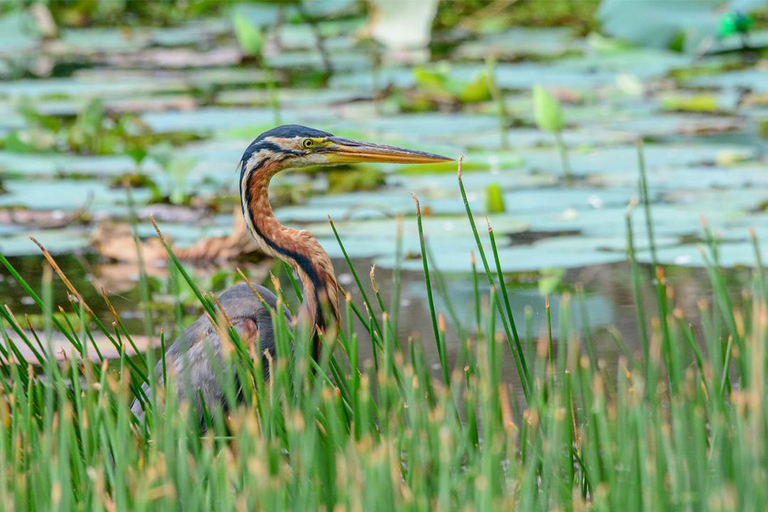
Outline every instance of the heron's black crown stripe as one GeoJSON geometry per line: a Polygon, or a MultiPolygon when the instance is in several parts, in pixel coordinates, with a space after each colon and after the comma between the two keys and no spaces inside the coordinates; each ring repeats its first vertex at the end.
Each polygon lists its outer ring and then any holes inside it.
{"type": "Polygon", "coordinates": [[[304,126],[292,124],[293,125],[285,125],[277,127],[263,133],[256,138],[254,142],[263,140],[268,137],[292,138],[297,137],[314,137],[312,138],[329,137],[333,134],[304,126]]]}

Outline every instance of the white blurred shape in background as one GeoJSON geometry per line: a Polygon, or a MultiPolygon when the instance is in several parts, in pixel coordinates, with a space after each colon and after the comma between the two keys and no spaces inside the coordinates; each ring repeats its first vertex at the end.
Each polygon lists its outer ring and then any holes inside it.
{"type": "Polygon", "coordinates": [[[428,46],[430,42],[432,23],[436,13],[439,0],[368,0],[371,14],[367,33],[375,40],[385,46],[387,50],[386,60],[391,60],[411,62],[419,62],[427,60],[429,56],[428,46]]]}

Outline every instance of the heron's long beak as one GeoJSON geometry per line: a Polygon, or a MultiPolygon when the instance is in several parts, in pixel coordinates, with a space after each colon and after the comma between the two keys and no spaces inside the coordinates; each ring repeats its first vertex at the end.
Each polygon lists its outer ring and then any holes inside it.
{"type": "Polygon", "coordinates": [[[351,163],[370,162],[393,163],[437,163],[450,161],[454,159],[439,155],[397,147],[364,142],[338,137],[330,137],[326,139],[333,144],[326,147],[326,153],[329,163],[351,163]]]}

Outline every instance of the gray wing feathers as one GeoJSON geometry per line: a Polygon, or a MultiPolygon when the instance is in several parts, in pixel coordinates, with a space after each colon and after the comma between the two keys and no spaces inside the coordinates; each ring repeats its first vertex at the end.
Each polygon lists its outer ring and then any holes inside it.
{"type": "MultiPolygon", "coordinates": [[[[224,389],[220,381],[220,375],[227,379],[231,369],[225,365],[225,348],[219,332],[206,315],[202,315],[167,349],[165,358],[168,378],[173,379],[175,392],[180,401],[188,400],[192,394],[192,401],[202,421],[201,394],[208,409],[225,402],[224,389]]],[[[256,342],[257,335],[261,337],[261,352],[268,351],[274,358],[274,335],[270,312],[276,305],[276,297],[272,292],[259,285],[252,285],[269,307],[265,307],[246,283],[240,283],[227,290],[219,298],[219,302],[243,342],[248,346],[256,342]]],[[[144,413],[138,400],[133,400],[132,411],[139,419],[143,419],[144,413]]],[[[155,371],[159,383],[163,384],[162,361],[157,364],[155,371]]],[[[143,388],[149,395],[149,385],[145,383],[143,388]]],[[[286,312],[287,320],[291,321],[290,314],[286,312]]]]}

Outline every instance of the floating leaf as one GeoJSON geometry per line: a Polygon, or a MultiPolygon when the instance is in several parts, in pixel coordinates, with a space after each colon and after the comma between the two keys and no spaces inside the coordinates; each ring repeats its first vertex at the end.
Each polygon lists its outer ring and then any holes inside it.
{"type": "Polygon", "coordinates": [[[564,118],[558,101],[542,87],[537,85],[533,89],[534,116],[537,126],[542,130],[549,133],[556,133],[561,131],[564,126],[564,118]]]}
{"type": "Polygon", "coordinates": [[[634,75],[627,73],[622,73],[616,77],[616,85],[622,92],[628,96],[635,97],[642,97],[645,91],[645,88],[642,82],[634,75]]]}
{"type": "Polygon", "coordinates": [[[718,37],[727,37],[736,34],[745,34],[750,31],[754,24],[754,19],[750,16],[740,12],[733,11],[726,14],[722,17],[718,26],[718,37]]]}
{"type": "Polygon", "coordinates": [[[242,49],[248,54],[253,57],[257,57],[261,55],[264,42],[264,38],[259,28],[255,26],[242,15],[238,13],[234,16],[233,20],[236,37],[242,49]]]}
{"type": "Polygon", "coordinates": [[[762,119],[758,121],[757,131],[758,130],[759,135],[764,138],[768,138],[768,119],[762,119]]]}
{"type": "Polygon", "coordinates": [[[662,106],[663,110],[689,112],[705,112],[709,113],[717,111],[719,107],[717,97],[710,94],[701,94],[692,96],[669,96],[662,99],[662,106]]]}
{"type": "Polygon", "coordinates": [[[555,292],[565,276],[565,269],[561,268],[549,268],[541,270],[541,277],[538,282],[539,293],[544,297],[551,295],[555,292]]]}
{"type": "Polygon", "coordinates": [[[492,76],[489,70],[482,70],[471,82],[464,85],[458,96],[459,101],[463,103],[475,103],[489,100],[491,97],[492,76]]]}
{"type": "Polygon", "coordinates": [[[450,75],[450,68],[444,64],[436,67],[428,68],[418,66],[414,68],[413,75],[418,86],[426,93],[456,100],[462,103],[475,103],[488,100],[491,96],[491,76],[486,68],[481,70],[469,81],[453,79],[450,75]]]}
{"type": "Polygon", "coordinates": [[[719,0],[689,0],[674,2],[663,0],[626,1],[622,0],[606,0],[601,3],[598,13],[604,32],[609,35],[641,45],[663,48],[667,48],[684,33],[684,46],[689,50],[696,48],[704,39],[714,35],[717,28],[716,10],[724,3],[719,0]]]}
{"type": "Polygon", "coordinates": [[[491,183],[486,190],[486,213],[502,213],[506,211],[503,194],[502,190],[498,183],[491,183]]]}
{"type": "Polygon", "coordinates": [[[419,86],[426,92],[436,94],[449,94],[448,77],[448,71],[445,66],[441,66],[433,68],[429,68],[421,66],[416,66],[413,70],[413,76],[419,86]]]}
{"type": "Polygon", "coordinates": [[[742,152],[730,150],[722,150],[716,154],[715,159],[715,163],[719,166],[726,167],[734,165],[746,161],[750,158],[742,152]]]}

